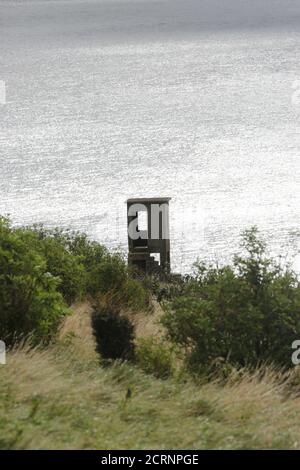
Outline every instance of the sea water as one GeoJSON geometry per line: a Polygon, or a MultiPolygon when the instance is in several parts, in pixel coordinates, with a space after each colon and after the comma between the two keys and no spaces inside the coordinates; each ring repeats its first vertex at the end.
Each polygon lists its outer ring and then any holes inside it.
{"type": "Polygon", "coordinates": [[[0,1],[0,79],[5,85],[5,99],[0,104],[0,214],[9,214],[15,224],[42,223],[50,227],[59,226],[82,230],[111,248],[126,251],[127,243],[125,200],[130,197],[170,196],[172,268],[177,271],[188,272],[197,257],[208,260],[227,261],[238,248],[239,233],[256,224],[266,239],[273,254],[291,258],[298,254],[300,223],[300,98],[300,1],[294,0],[81,0],[0,1]]]}

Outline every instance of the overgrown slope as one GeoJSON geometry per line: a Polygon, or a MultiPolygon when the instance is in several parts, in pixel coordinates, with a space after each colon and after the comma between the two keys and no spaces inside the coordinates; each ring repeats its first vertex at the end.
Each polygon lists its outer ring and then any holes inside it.
{"type": "Polygon", "coordinates": [[[8,342],[7,365],[0,365],[0,449],[219,449],[300,448],[300,402],[299,393],[300,375],[291,360],[293,342],[300,336],[300,282],[289,266],[283,267],[266,256],[265,246],[254,228],[244,234],[246,255],[234,257],[232,265],[222,267],[197,264],[195,276],[146,277],[142,278],[128,268],[122,256],[108,253],[103,246],[90,240],[83,234],[38,228],[13,228],[7,219],[0,219],[0,338],[8,342]],[[265,362],[276,364],[273,368],[257,367],[265,362]],[[275,368],[284,367],[285,372],[276,372],[275,368]]]}
{"type": "Polygon", "coordinates": [[[86,351],[77,349],[70,341],[52,349],[30,351],[24,347],[9,353],[7,366],[1,366],[0,385],[0,398],[1,448],[27,449],[189,449],[300,448],[300,398],[286,396],[286,388],[279,376],[270,370],[260,379],[259,372],[251,375],[245,372],[240,380],[231,379],[225,386],[213,382],[201,385],[171,379],[160,380],[144,375],[132,365],[118,364],[106,369],[99,367],[98,359],[88,347],[86,351]]]}

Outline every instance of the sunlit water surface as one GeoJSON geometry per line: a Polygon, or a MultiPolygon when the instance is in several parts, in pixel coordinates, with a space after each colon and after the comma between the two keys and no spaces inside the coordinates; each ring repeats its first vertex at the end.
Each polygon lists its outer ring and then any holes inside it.
{"type": "Polygon", "coordinates": [[[255,223],[266,236],[273,254],[293,257],[298,251],[300,220],[300,163],[300,106],[297,101],[297,81],[300,77],[300,2],[288,0],[264,2],[256,0],[248,12],[244,0],[231,0],[227,2],[186,0],[56,1],[14,2],[0,0],[0,79],[6,81],[7,103],[0,105],[0,214],[9,213],[15,223],[30,224],[34,222],[80,229],[112,248],[126,250],[126,198],[143,196],[171,196],[172,262],[174,270],[187,271],[198,256],[211,260],[227,260],[238,248],[238,234],[255,223]],[[275,6],[268,9],[260,7],[264,3],[275,6]]]}

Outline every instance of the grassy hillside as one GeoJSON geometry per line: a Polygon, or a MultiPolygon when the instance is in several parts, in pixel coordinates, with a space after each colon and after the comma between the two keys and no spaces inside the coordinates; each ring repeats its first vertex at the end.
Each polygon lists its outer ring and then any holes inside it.
{"type": "Polygon", "coordinates": [[[5,449],[167,449],[221,449],[300,448],[300,398],[289,394],[291,380],[269,369],[264,373],[241,373],[239,379],[233,374],[225,384],[214,382],[200,384],[187,380],[177,379],[159,380],[149,375],[145,375],[133,365],[116,363],[108,368],[100,368],[98,357],[94,351],[93,338],[89,326],[89,316],[79,309],[81,314],[67,319],[67,323],[62,329],[59,341],[55,346],[40,350],[31,350],[24,345],[8,353],[8,364],[1,367],[0,384],[0,417],[1,431],[0,448],[5,449]]]}
{"type": "Polygon", "coordinates": [[[300,280],[292,270],[268,256],[266,246],[254,227],[242,236],[241,253],[234,257],[231,264],[221,267],[197,262],[193,276],[144,276],[128,267],[122,255],[110,253],[99,243],[89,240],[86,235],[57,229],[49,231],[42,227],[14,228],[7,219],[0,218],[0,338],[5,341],[8,349],[6,365],[0,365],[0,449],[217,449],[300,448],[300,400],[299,396],[300,374],[292,362],[292,343],[300,338],[300,280]],[[260,365],[275,364],[267,368],[260,365]]]}

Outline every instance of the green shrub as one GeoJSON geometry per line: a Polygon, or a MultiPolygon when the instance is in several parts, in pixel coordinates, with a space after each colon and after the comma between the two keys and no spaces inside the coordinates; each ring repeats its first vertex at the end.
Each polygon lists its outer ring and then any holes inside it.
{"type": "Polygon", "coordinates": [[[132,310],[145,309],[149,302],[149,296],[141,281],[133,279],[127,265],[120,255],[111,255],[101,244],[89,240],[85,234],[57,229],[52,230],[46,229],[42,226],[34,226],[30,228],[12,228],[7,219],[0,219],[0,332],[1,338],[6,337],[9,342],[15,336],[24,335],[33,332],[36,340],[42,339],[48,340],[57,329],[60,319],[66,312],[66,307],[64,301],[69,305],[76,300],[89,296],[96,298],[108,294],[113,300],[113,309],[132,310]]]}
{"type": "Polygon", "coordinates": [[[122,315],[120,311],[116,306],[109,302],[102,302],[95,306],[92,315],[92,324],[94,336],[96,340],[96,349],[102,360],[115,360],[119,359],[124,360],[131,360],[134,356],[134,328],[131,322],[126,316],[122,315]]]}
{"type": "Polygon", "coordinates": [[[246,252],[245,256],[235,256],[232,266],[219,267],[207,266],[201,263],[197,263],[195,276],[187,281],[181,293],[165,305],[166,311],[162,319],[171,340],[185,348],[190,368],[196,370],[208,365],[218,357],[239,366],[256,365],[260,362],[272,362],[291,367],[291,343],[300,337],[300,288],[296,275],[287,267],[283,268],[266,256],[266,245],[259,239],[256,227],[243,233],[242,247],[246,252]]]}
{"type": "Polygon", "coordinates": [[[112,291],[116,300],[128,308],[139,309],[145,309],[149,301],[149,296],[141,281],[133,278],[123,258],[118,254],[110,254],[107,249],[97,242],[89,240],[85,234],[59,229],[49,230],[41,226],[34,226],[33,229],[22,230],[24,235],[31,239],[31,244],[35,244],[37,250],[41,252],[47,262],[47,269],[61,280],[59,288],[68,304],[87,295],[96,297],[100,294],[105,294],[112,291]]]}
{"type": "Polygon", "coordinates": [[[159,340],[152,337],[148,338],[142,338],[137,341],[136,352],[136,359],[137,363],[142,370],[147,374],[151,374],[158,378],[165,379],[169,377],[173,374],[174,370],[173,365],[173,356],[172,351],[169,346],[165,344],[160,340],[159,340]]]}
{"type": "Polygon", "coordinates": [[[47,270],[53,275],[59,277],[60,283],[58,287],[58,291],[61,292],[64,298],[69,305],[78,299],[81,299],[85,295],[87,278],[84,266],[83,265],[79,256],[76,256],[70,253],[54,239],[46,238],[43,242],[41,247],[47,263],[47,270]]]}
{"type": "Polygon", "coordinates": [[[77,232],[55,230],[55,238],[75,257],[81,261],[85,274],[85,293],[94,296],[100,291],[105,291],[105,287],[102,286],[102,278],[98,276],[99,267],[109,259],[111,258],[106,248],[98,242],[90,240],[87,236],[88,235],[77,232]]]}
{"type": "Polygon", "coordinates": [[[41,226],[38,231],[30,229],[17,229],[16,231],[26,243],[36,250],[44,259],[46,263],[46,267],[47,271],[60,280],[57,289],[63,296],[65,300],[69,305],[78,299],[80,299],[86,294],[87,275],[81,257],[72,253],[68,248],[63,237],[57,235],[57,231],[44,230],[41,226]]]}
{"type": "Polygon", "coordinates": [[[7,220],[2,218],[0,222],[0,336],[9,346],[21,336],[31,334],[33,343],[49,341],[57,329],[62,318],[67,312],[65,304],[61,295],[57,290],[60,280],[47,271],[47,264],[44,258],[32,247],[27,238],[22,237],[22,232],[12,230],[7,220]]]}
{"type": "Polygon", "coordinates": [[[97,293],[104,294],[110,292],[114,298],[114,303],[133,310],[145,310],[149,304],[149,295],[143,286],[142,282],[131,277],[131,274],[123,259],[118,255],[111,255],[105,257],[101,263],[94,270],[93,280],[91,286],[91,291],[95,296],[97,293]]]}

